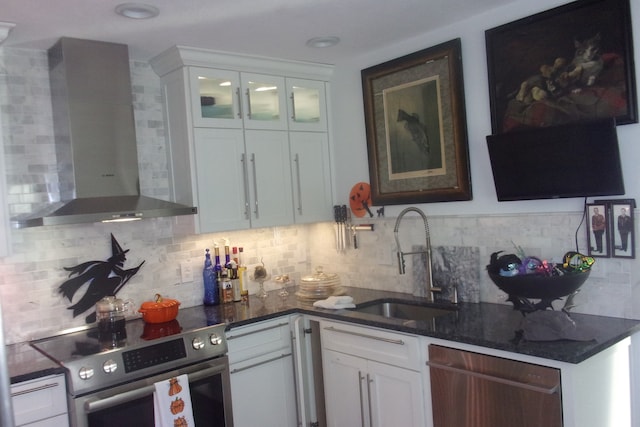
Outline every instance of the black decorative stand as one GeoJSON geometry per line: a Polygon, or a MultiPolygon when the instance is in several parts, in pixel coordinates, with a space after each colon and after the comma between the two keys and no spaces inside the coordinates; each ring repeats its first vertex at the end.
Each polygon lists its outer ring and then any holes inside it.
{"type": "Polygon", "coordinates": [[[572,298],[590,274],[590,270],[577,271],[551,276],[536,274],[528,274],[512,276],[503,276],[489,272],[490,279],[503,291],[509,295],[508,300],[514,305],[514,310],[518,310],[524,315],[540,310],[553,309],[552,302],[568,296],[565,305],[565,311],[572,306],[572,298]],[[540,300],[535,303],[531,300],[540,300]]]}

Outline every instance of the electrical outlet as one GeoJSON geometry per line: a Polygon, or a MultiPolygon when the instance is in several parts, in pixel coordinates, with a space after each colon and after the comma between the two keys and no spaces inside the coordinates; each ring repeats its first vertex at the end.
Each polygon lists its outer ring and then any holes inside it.
{"type": "Polygon", "coordinates": [[[180,263],[181,281],[183,283],[188,283],[193,281],[193,270],[192,263],[189,261],[184,261],[180,263]]]}

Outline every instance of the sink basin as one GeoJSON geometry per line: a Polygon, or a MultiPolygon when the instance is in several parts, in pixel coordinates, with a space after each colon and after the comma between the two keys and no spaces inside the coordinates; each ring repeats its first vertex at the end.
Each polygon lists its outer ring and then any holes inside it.
{"type": "Polygon", "coordinates": [[[407,320],[428,320],[454,312],[458,309],[454,306],[432,305],[420,304],[407,302],[389,301],[382,300],[364,304],[350,310],[361,313],[372,314],[388,318],[393,318],[407,320]]]}

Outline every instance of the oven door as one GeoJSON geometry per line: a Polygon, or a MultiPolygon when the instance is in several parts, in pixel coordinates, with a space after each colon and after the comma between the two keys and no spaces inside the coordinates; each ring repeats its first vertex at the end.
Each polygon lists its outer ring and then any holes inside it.
{"type": "Polygon", "coordinates": [[[182,368],[97,392],[78,397],[70,396],[70,415],[71,425],[75,427],[119,427],[123,426],[154,427],[154,413],[153,394],[155,390],[154,383],[184,374],[188,374],[193,413],[196,425],[206,425],[214,427],[233,427],[228,358],[224,356],[216,359],[182,368]]]}

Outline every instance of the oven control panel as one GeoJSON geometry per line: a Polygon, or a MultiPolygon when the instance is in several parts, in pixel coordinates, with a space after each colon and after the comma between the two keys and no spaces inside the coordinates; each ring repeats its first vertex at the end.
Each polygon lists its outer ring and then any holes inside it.
{"type": "Polygon", "coordinates": [[[186,358],[187,355],[183,339],[180,338],[160,343],[137,349],[123,352],[122,356],[124,364],[124,369],[126,373],[133,372],[138,370],[181,359],[186,358]]]}

